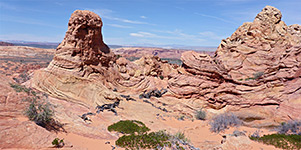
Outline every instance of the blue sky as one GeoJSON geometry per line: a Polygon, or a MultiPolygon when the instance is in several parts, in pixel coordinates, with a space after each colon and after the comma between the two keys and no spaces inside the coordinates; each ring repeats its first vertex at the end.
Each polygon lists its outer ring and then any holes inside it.
{"type": "Polygon", "coordinates": [[[301,0],[98,0],[31,0],[0,0],[0,40],[18,40],[33,41],[62,42],[67,28],[67,24],[72,12],[78,9],[83,10],[90,10],[100,15],[103,21],[103,34],[105,43],[109,44],[126,45],[142,45],[146,44],[163,45],[215,46],[218,46],[221,40],[231,35],[244,22],[251,22],[254,18],[266,5],[270,5],[279,9],[283,15],[282,19],[287,25],[296,24],[301,24],[301,0]]]}

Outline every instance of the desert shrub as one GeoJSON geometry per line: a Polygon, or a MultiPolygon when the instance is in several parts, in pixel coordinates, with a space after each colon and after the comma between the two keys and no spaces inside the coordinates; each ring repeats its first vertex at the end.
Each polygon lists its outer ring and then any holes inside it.
{"type": "Polygon", "coordinates": [[[289,134],[287,133],[293,134],[297,134],[301,135],[301,121],[290,121],[286,123],[285,122],[281,123],[281,125],[277,128],[275,129],[277,130],[279,134],[289,134]]]}
{"type": "Polygon", "coordinates": [[[25,114],[29,119],[33,121],[37,124],[43,127],[46,127],[47,123],[48,125],[52,119],[53,113],[53,112],[50,108],[50,104],[48,103],[38,103],[34,98],[28,107],[25,112],[25,114]]]}
{"type": "Polygon", "coordinates": [[[185,120],[185,116],[183,115],[179,115],[181,116],[178,116],[177,120],[184,121],[185,120]]]}
{"type": "Polygon", "coordinates": [[[261,131],[257,130],[251,135],[250,136],[250,137],[255,138],[260,138],[260,132],[261,131]]]}
{"type": "Polygon", "coordinates": [[[115,55],[116,59],[118,59],[123,56],[119,55],[115,55]]]}
{"type": "Polygon", "coordinates": [[[121,137],[115,142],[117,146],[119,146],[128,149],[158,149],[164,147],[169,147],[171,146],[171,142],[169,140],[170,135],[167,134],[163,131],[159,131],[157,132],[145,133],[138,135],[133,134],[129,135],[124,135],[121,137]]]}
{"type": "Polygon", "coordinates": [[[64,146],[65,145],[64,140],[64,139],[55,138],[52,142],[52,146],[53,144],[56,148],[60,148],[64,146]]]}
{"type": "Polygon", "coordinates": [[[186,137],[184,133],[182,132],[177,132],[176,134],[172,136],[174,138],[178,140],[180,140],[184,142],[188,142],[191,141],[187,138],[186,137]]]}
{"type": "Polygon", "coordinates": [[[182,59],[172,58],[161,58],[161,60],[165,60],[168,61],[169,64],[175,64],[179,66],[181,66],[183,64],[181,60],[182,59]]]}
{"type": "Polygon", "coordinates": [[[259,78],[264,75],[264,72],[257,72],[253,74],[253,79],[255,79],[255,80],[259,78]]]}
{"type": "Polygon", "coordinates": [[[140,121],[132,120],[122,120],[118,122],[113,124],[108,127],[108,131],[114,131],[119,132],[125,134],[132,134],[136,133],[140,134],[144,133],[148,131],[150,131],[150,129],[149,128],[145,126],[145,124],[140,121]]]}
{"type": "Polygon", "coordinates": [[[264,143],[264,144],[273,145],[278,148],[285,149],[294,150],[301,149],[301,135],[297,135],[293,134],[289,135],[281,134],[271,134],[269,135],[265,135],[261,137],[254,137],[250,136],[250,139],[256,141],[264,143]]]}
{"type": "Polygon", "coordinates": [[[29,97],[24,100],[30,102],[29,106],[25,109],[25,114],[29,119],[29,120],[33,121],[38,125],[50,131],[55,131],[55,132],[59,131],[66,132],[63,126],[66,124],[62,124],[54,119],[53,118],[53,111],[51,108],[51,107],[50,103],[46,102],[43,100],[38,99],[40,97],[29,97]],[[37,99],[39,100],[42,102],[38,102],[37,99]]]}
{"type": "Polygon", "coordinates": [[[185,137],[184,133],[179,132],[174,135],[169,134],[164,131],[161,131],[146,133],[151,130],[145,126],[142,122],[133,120],[126,120],[124,121],[120,121],[108,127],[109,132],[110,131],[116,131],[122,133],[126,133],[126,134],[120,137],[115,143],[116,145],[126,149],[161,149],[165,147],[169,147],[171,149],[179,149],[184,150],[183,146],[186,145],[192,146],[188,143],[189,140],[185,137]]]}
{"type": "Polygon", "coordinates": [[[28,93],[32,90],[29,88],[27,88],[24,86],[17,84],[10,83],[10,85],[16,92],[20,92],[24,91],[24,92],[28,93]]]}
{"type": "Polygon", "coordinates": [[[210,122],[211,128],[209,129],[213,132],[214,132],[218,133],[227,129],[232,126],[238,126],[242,124],[242,122],[237,116],[232,113],[223,113],[225,114],[221,114],[213,118],[214,119],[210,122]]]}
{"type": "Polygon", "coordinates": [[[195,118],[199,120],[205,120],[206,116],[206,112],[201,109],[198,111],[196,111],[196,113],[195,118]]]}

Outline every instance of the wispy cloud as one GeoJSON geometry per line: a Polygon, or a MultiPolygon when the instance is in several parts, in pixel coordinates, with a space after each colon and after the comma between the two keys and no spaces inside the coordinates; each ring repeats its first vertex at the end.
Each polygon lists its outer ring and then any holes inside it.
{"type": "Polygon", "coordinates": [[[101,16],[101,18],[106,18],[104,19],[119,21],[124,23],[137,24],[148,24],[150,23],[144,22],[133,20],[127,19],[113,16],[113,12],[115,11],[108,9],[89,9],[87,10],[91,10],[93,11],[101,16]]]}
{"type": "Polygon", "coordinates": [[[235,22],[224,19],[216,16],[213,16],[205,14],[199,13],[194,13],[197,15],[205,17],[214,19],[228,23],[235,24],[237,24],[235,22]]]}
{"type": "Polygon", "coordinates": [[[186,33],[182,33],[184,32],[178,29],[176,29],[172,31],[168,30],[153,30],[154,32],[161,33],[169,34],[170,37],[186,39],[198,39],[197,35],[188,34],[186,33]]]}
{"type": "Polygon", "coordinates": [[[126,23],[135,24],[147,24],[149,23],[138,21],[132,20],[115,17],[107,16],[102,16],[102,17],[110,20],[114,20],[126,23]]]}
{"type": "Polygon", "coordinates": [[[227,37],[225,36],[220,36],[213,32],[209,31],[204,31],[206,32],[201,32],[199,33],[203,38],[217,40],[221,40],[227,37]]]}
{"type": "Polygon", "coordinates": [[[136,33],[130,33],[130,36],[139,37],[145,37],[156,38],[161,37],[157,35],[152,33],[146,32],[138,32],[136,33]]]}
{"type": "Polygon", "coordinates": [[[147,38],[163,39],[176,40],[184,41],[187,40],[202,42],[200,41],[205,41],[201,37],[197,35],[193,35],[184,33],[180,30],[169,31],[159,30],[154,30],[153,31],[162,34],[157,34],[148,32],[142,32],[142,31],[134,33],[130,33],[130,36],[142,38],[148,39],[147,38]],[[166,35],[161,35],[163,34],[162,33],[164,34],[166,35]]]}
{"type": "Polygon", "coordinates": [[[63,40],[63,35],[56,36],[52,37],[48,36],[40,36],[29,34],[0,34],[0,40],[4,40],[2,41],[9,40],[24,40],[28,41],[43,42],[58,42],[63,40]]]}
{"type": "Polygon", "coordinates": [[[144,19],[148,18],[145,16],[140,16],[140,18],[144,19]]]}
{"type": "Polygon", "coordinates": [[[106,25],[118,28],[133,28],[131,26],[127,26],[116,24],[106,24],[106,25]]]}
{"type": "Polygon", "coordinates": [[[37,25],[41,26],[45,26],[55,28],[59,28],[63,29],[65,27],[63,26],[59,26],[51,24],[44,23],[39,21],[28,18],[22,18],[11,16],[5,15],[1,15],[0,20],[1,21],[12,22],[24,24],[37,25]]]}

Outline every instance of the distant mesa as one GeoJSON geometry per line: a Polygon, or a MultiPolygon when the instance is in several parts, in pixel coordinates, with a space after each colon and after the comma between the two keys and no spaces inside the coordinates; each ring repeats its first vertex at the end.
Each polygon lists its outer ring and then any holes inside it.
{"type": "Polygon", "coordinates": [[[14,44],[6,42],[0,41],[0,46],[14,46],[14,44]]]}

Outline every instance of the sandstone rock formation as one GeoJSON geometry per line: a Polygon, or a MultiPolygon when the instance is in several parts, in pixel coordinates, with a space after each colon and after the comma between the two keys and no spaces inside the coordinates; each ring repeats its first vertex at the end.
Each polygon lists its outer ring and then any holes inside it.
{"type": "Polygon", "coordinates": [[[268,126],[273,124],[273,122],[279,122],[288,119],[300,119],[301,107],[300,73],[301,67],[301,42],[300,25],[287,26],[281,19],[282,16],[279,10],[270,6],[266,6],[256,17],[253,22],[245,23],[236,30],[231,36],[222,41],[213,57],[205,54],[198,54],[194,52],[187,52],[182,55],[183,66],[188,73],[184,74],[174,74],[170,76],[169,87],[176,97],[188,98],[195,97],[201,100],[207,101],[206,107],[216,109],[236,111],[239,116],[246,121],[246,124],[258,125],[263,126],[268,126]]]}
{"type": "Polygon", "coordinates": [[[100,17],[94,13],[89,11],[81,11],[77,10],[72,14],[68,24],[68,30],[64,39],[60,45],[57,48],[54,56],[47,68],[35,72],[31,82],[32,86],[39,90],[47,93],[55,97],[79,103],[91,108],[112,101],[122,99],[118,94],[112,91],[116,88],[120,92],[125,92],[138,94],[143,91],[158,88],[166,88],[167,84],[167,75],[172,72],[176,73],[178,66],[173,66],[162,60],[156,56],[145,56],[135,62],[131,62],[122,57],[117,60],[117,56],[114,55],[102,40],[101,28],[102,24],[100,17]]]}
{"type": "Polygon", "coordinates": [[[98,104],[106,103],[111,100],[118,100],[118,96],[110,91],[105,85],[106,80],[115,80],[114,71],[110,68],[116,59],[113,53],[111,53],[108,47],[102,40],[101,28],[102,24],[101,18],[93,12],[82,10],[77,10],[72,14],[68,24],[68,30],[64,39],[61,44],[57,48],[54,57],[46,69],[35,72],[32,81],[32,86],[53,96],[67,100],[69,100],[80,103],[87,106],[95,106],[98,104]]]}
{"type": "MultiPolygon", "coordinates": [[[[124,57],[129,58],[133,57],[140,58],[147,55],[152,55],[157,56],[161,58],[165,58],[180,59],[182,54],[183,53],[187,51],[188,50],[176,49],[166,49],[162,48],[144,47],[124,47],[120,48],[112,49],[112,50],[116,55],[120,55],[124,57]]],[[[209,49],[213,51],[196,51],[199,53],[205,53],[209,55],[214,55],[214,51],[212,50],[216,50],[213,48],[209,49]]]]}
{"type": "Polygon", "coordinates": [[[68,24],[68,29],[64,39],[61,43],[57,48],[53,60],[48,67],[48,70],[54,71],[54,70],[63,72],[64,73],[68,73],[79,76],[88,76],[97,70],[97,66],[108,66],[110,61],[114,61],[114,57],[107,45],[103,43],[101,31],[102,22],[100,17],[94,13],[89,11],[85,11],[77,10],[72,14],[68,24]]]}

